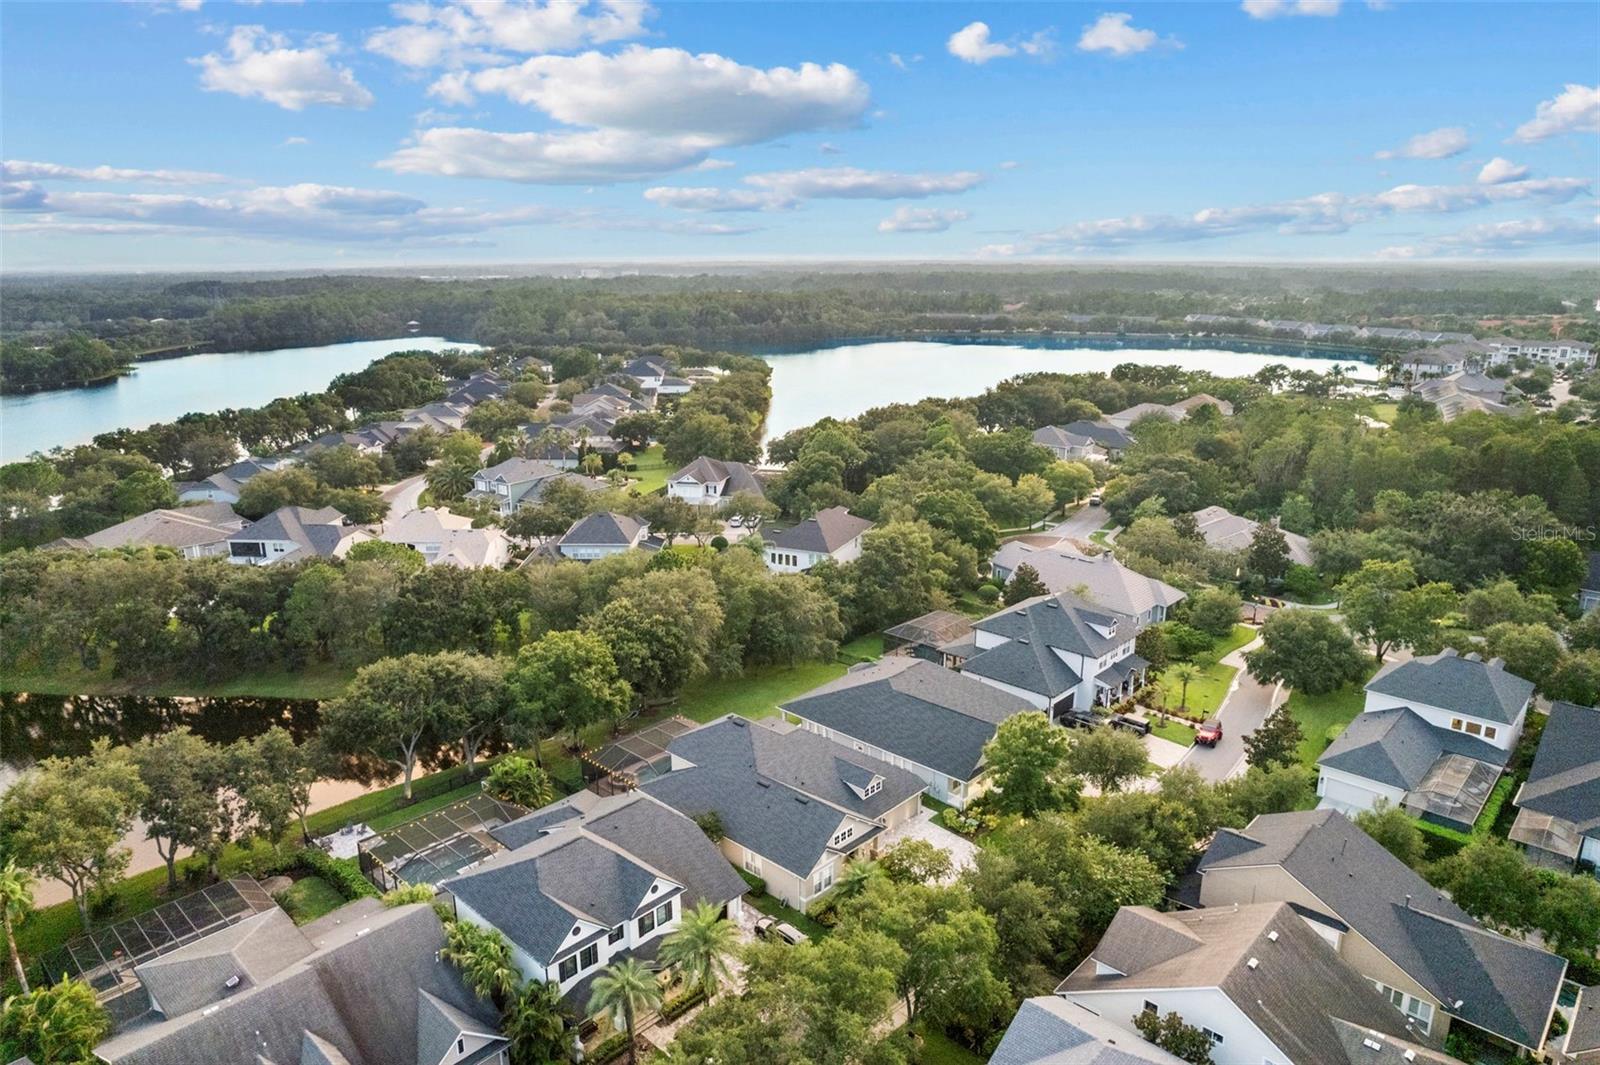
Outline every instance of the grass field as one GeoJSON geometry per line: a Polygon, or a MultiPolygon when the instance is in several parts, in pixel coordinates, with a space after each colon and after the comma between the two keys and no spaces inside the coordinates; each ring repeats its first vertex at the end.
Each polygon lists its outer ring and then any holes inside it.
{"type": "Polygon", "coordinates": [[[324,879],[314,876],[308,876],[297,881],[289,888],[278,895],[276,899],[297,925],[306,924],[344,905],[347,900],[324,879]]]}
{"type": "Polygon", "coordinates": [[[1330,743],[1329,730],[1335,726],[1344,727],[1361,712],[1365,699],[1364,680],[1325,695],[1311,695],[1301,692],[1293,692],[1286,705],[1288,710],[1300,726],[1303,735],[1299,750],[1302,763],[1313,768],[1317,759],[1330,743]]]}
{"type": "MultiPolygon", "coordinates": [[[[1236,625],[1230,636],[1216,641],[1210,651],[1195,657],[1193,663],[1199,670],[1199,674],[1188,686],[1186,703],[1188,711],[1209,715],[1219,708],[1237,672],[1234,667],[1222,665],[1220,659],[1254,639],[1257,632],[1247,626],[1236,625]]],[[[1183,685],[1169,671],[1162,674],[1157,683],[1163,694],[1163,706],[1177,709],[1180,705],[1180,698],[1183,694],[1183,685]]]]}
{"type": "Polygon", "coordinates": [[[156,697],[193,696],[304,699],[329,699],[341,694],[353,675],[353,671],[331,665],[318,665],[300,671],[278,670],[264,671],[214,683],[186,679],[151,683],[111,677],[109,670],[93,672],[80,669],[55,670],[48,673],[0,673],[0,691],[33,693],[43,695],[87,695],[106,696],[129,695],[156,697]]]}
{"type": "Polygon", "coordinates": [[[629,476],[637,480],[634,487],[642,494],[649,494],[663,490],[670,471],[667,466],[661,445],[657,444],[636,455],[634,469],[628,472],[629,476]]]}
{"type": "Polygon", "coordinates": [[[881,657],[884,652],[884,641],[881,633],[871,633],[857,638],[840,646],[840,655],[848,659],[854,659],[858,658],[873,659],[881,657]]]}
{"type": "Polygon", "coordinates": [[[819,939],[829,935],[829,929],[807,915],[788,906],[770,894],[758,894],[751,893],[744,896],[747,901],[763,914],[774,917],[793,926],[813,939],[819,939]]]}
{"type": "Polygon", "coordinates": [[[758,667],[747,670],[743,676],[702,680],[685,688],[673,711],[694,721],[704,723],[730,713],[753,719],[765,718],[776,714],[779,703],[795,697],[844,674],[846,666],[838,662],[758,667]]]}
{"type": "Polygon", "coordinates": [[[1194,746],[1196,730],[1191,726],[1172,721],[1162,718],[1150,716],[1152,734],[1159,737],[1184,746],[1194,746]]]}
{"type": "Polygon", "coordinates": [[[982,1065],[984,1059],[954,1041],[942,1032],[930,1031],[924,1035],[920,1054],[915,1058],[920,1065],[982,1065]]]}

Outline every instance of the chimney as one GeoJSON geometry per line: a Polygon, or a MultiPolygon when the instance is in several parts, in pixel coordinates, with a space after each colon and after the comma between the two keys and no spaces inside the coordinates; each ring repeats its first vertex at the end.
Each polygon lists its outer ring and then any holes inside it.
{"type": "Polygon", "coordinates": [[[1452,658],[1458,656],[1458,651],[1452,647],[1446,647],[1440,654],[1441,658],[1452,658]]]}
{"type": "Polygon", "coordinates": [[[1407,893],[1404,897],[1405,909],[1411,909],[1412,894],[1407,893]]]}
{"type": "Polygon", "coordinates": [[[1473,662],[1481,662],[1482,660],[1481,656],[1478,652],[1474,651],[1463,656],[1463,660],[1473,662]]]}
{"type": "Polygon", "coordinates": [[[1505,667],[1505,662],[1503,658],[1499,657],[1493,657],[1487,663],[1487,668],[1494,670],[1503,670],[1505,667]]]}

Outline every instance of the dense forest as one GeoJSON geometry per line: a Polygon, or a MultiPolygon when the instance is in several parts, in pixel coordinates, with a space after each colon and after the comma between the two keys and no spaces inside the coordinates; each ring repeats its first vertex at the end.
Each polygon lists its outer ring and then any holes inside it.
{"type": "Polygon", "coordinates": [[[124,360],[197,344],[214,350],[254,350],[402,336],[413,321],[423,333],[485,344],[687,345],[740,350],[815,343],[850,337],[975,330],[1183,331],[1185,314],[1208,313],[1342,323],[1399,325],[1467,332],[1499,327],[1501,318],[1527,319],[1507,327],[1521,334],[1600,340],[1600,323],[1585,312],[1600,286],[1600,271],[1570,267],[1466,269],[1097,266],[1047,269],[926,269],[915,273],[822,271],[672,276],[639,274],[603,279],[536,277],[449,280],[351,275],[264,279],[188,279],[129,277],[7,279],[0,288],[7,344],[0,351],[0,390],[13,391],[78,384],[87,378],[73,356],[81,342],[56,356],[57,341],[70,333],[105,340],[124,360]]]}

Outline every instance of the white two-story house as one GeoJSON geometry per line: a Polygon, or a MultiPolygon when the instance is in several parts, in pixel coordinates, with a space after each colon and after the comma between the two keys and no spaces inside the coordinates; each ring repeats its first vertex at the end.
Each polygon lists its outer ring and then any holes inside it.
{"type": "Polygon", "coordinates": [[[765,560],[768,568],[776,572],[804,572],[828,558],[842,563],[853,561],[861,556],[863,535],[874,525],[871,521],[852,514],[842,505],[820,511],[812,517],[774,535],[765,545],[765,560]]]}
{"type": "Polygon", "coordinates": [[[738,493],[750,493],[765,498],[764,488],[750,465],[741,462],[720,460],[702,456],[677,471],[667,481],[667,493],[669,497],[682,500],[692,505],[713,507],[720,506],[727,499],[738,493]]]}
{"type": "Polygon", "coordinates": [[[961,673],[1018,696],[1054,717],[1061,711],[1117,702],[1143,684],[1150,663],[1134,653],[1138,625],[1132,616],[1093,604],[1071,592],[1029,599],[974,623],[975,650],[959,666],[961,673]]]}
{"type": "Polygon", "coordinates": [[[229,561],[236,564],[267,565],[287,561],[301,561],[312,557],[341,558],[356,544],[373,538],[369,532],[348,524],[343,513],[331,507],[313,509],[292,506],[281,508],[229,535],[226,542],[229,561]]]}

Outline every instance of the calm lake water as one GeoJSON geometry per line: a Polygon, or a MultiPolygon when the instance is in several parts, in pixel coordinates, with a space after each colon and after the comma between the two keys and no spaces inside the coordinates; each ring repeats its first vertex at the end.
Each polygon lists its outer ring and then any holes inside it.
{"type": "Polygon", "coordinates": [[[1028,372],[1108,372],[1119,364],[1174,365],[1224,376],[1248,376],[1273,363],[1323,373],[1336,363],[1350,368],[1353,377],[1376,379],[1376,366],[1357,363],[1357,356],[1308,355],[1306,349],[1288,345],[1242,343],[1223,349],[1208,339],[1204,347],[1156,338],[1042,338],[1023,340],[1009,338],[992,342],[970,340],[885,341],[840,345],[805,352],[762,355],[772,366],[773,399],[767,425],[768,437],[775,437],[824,417],[851,418],[880,405],[917,402],[922,399],[973,396],[1009,377],[1028,372]]]}
{"type": "Polygon", "coordinates": [[[186,413],[261,406],[277,398],[324,390],[336,375],[364,368],[369,363],[395,351],[458,348],[477,351],[478,346],[437,337],[406,337],[395,339],[254,352],[214,353],[138,363],[132,374],[98,386],[0,398],[0,462],[16,461],[35,451],[89,442],[95,435],[122,427],[136,428],[173,420],[186,413]]]}

